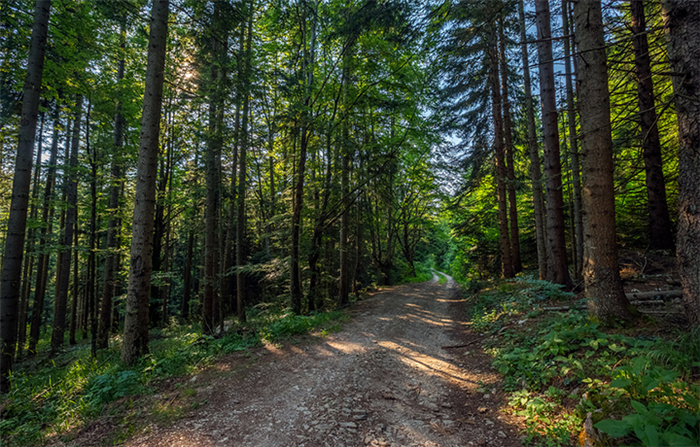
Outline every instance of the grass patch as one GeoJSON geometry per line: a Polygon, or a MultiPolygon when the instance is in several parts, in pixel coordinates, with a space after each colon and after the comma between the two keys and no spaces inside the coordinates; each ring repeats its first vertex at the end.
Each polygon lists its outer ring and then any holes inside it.
{"type": "Polygon", "coordinates": [[[414,263],[416,276],[411,276],[412,271],[411,273],[407,267],[400,282],[401,284],[416,283],[424,282],[428,281],[433,277],[433,273],[431,268],[420,262],[417,261],[414,263]]]}
{"type": "Polygon", "coordinates": [[[612,330],[602,328],[589,320],[574,296],[547,282],[525,278],[498,284],[496,288],[473,295],[469,300],[471,307],[471,328],[488,336],[485,344],[493,358],[493,366],[504,375],[504,389],[510,393],[510,411],[525,417],[527,443],[534,445],[558,446],[571,445],[582,430],[584,421],[589,418],[603,438],[603,445],[634,445],[655,446],[700,445],[700,388],[697,384],[700,370],[700,333],[680,335],[680,328],[675,331],[646,322],[635,328],[612,330]],[[561,312],[542,312],[541,307],[568,304],[572,310],[561,312]]]}
{"type": "Polygon", "coordinates": [[[441,285],[445,284],[447,281],[447,280],[446,276],[442,273],[438,271],[434,271],[434,272],[438,277],[438,284],[441,285]]]}
{"type": "MultiPolygon", "coordinates": [[[[278,342],[291,337],[312,332],[320,336],[339,329],[348,316],[340,311],[317,313],[310,316],[298,316],[278,308],[251,309],[248,323],[243,326],[235,326],[222,337],[203,336],[199,325],[181,325],[173,323],[168,328],[151,331],[150,353],[133,366],[127,367],[120,360],[119,337],[114,338],[110,349],[99,352],[97,358],[91,358],[89,341],[84,341],[52,359],[48,357],[48,346],[34,358],[17,363],[10,393],[0,398],[2,417],[0,421],[0,438],[6,446],[28,446],[42,444],[48,437],[66,441],[75,436],[80,428],[106,412],[124,428],[113,441],[118,442],[127,439],[143,420],[143,414],[151,415],[158,423],[170,423],[183,415],[185,409],[168,405],[157,399],[147,401],[148,408],[143,408],[143,402],[133,403],[137,399],[155,394],[159,383],[168,378],[192,374],[211,364],[220,357],[233,352],[248,350],[265,342],[278,342]]],[[[191,388],[182,392],[183,397],[192,396],[197,392],[191,388]]]]}

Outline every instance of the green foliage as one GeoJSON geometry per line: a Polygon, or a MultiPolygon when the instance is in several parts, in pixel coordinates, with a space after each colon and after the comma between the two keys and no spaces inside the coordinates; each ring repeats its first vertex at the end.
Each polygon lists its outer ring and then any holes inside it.
{"type": "Polygon", "coordinates": [[[662,368],[651,364],[649,357],[637,357],[628,364],[616,369],[609,387],[623,391],[617,395],[625,401],[624,414],[632,409],[635,413],[626,414],[620,419],[603,419],[594,426],[614,438],[629,436],[647,447],[658,446],[681,446],[700,445],[700,387],[678,380],[679,372],[662,368]]]}
{"type": "MultiPolygon", "coordinates": [[[[52,360],[41,357],[34,361],[19,364],[13,377],[11,391],[0,403],[3,408],[3,418],[0,422],[0,438],[12,447],[40,444],[46,436],[55,434],[66,435],[103,413],[114,401],[155,393],[159,382],[165,379],[191,374],[214,362],[218,357],[237,351],[244,351],[259,345],[264,341],[275,342],[294,336],[318,330],[321,336],[339,328],[339,323],[348,317],[343,312],[337,311],[304,316],[282,313],[280,309],[269,308],[262,311],[257,309],[249,313],[250,319],[246,326],[233,328],[222,337],[203,336],[198,326],[171,324],[168,328],[151,332],[150,354],[133,367],[127,367],[121,363],[118,346],[99,352],[97,360],[91,357],[89,343],[83,343],[52,360]]],[[[167,408],[154,408],[152,413],[165,421],[178,416],[167,408]]]]}
{"type": "Polygon", "coordinates": [[[513,393],[509,398],[509,405],[514,408],[516,414],[525,418],[527,443],[532,443],[538,440],[542,440],[541,445],[552,446],[564,446],[570,444],[570,433],[574,432],[580,425],[582,421],[577,415],[566,413],[562,406],[562,400],[568,394],[564,390],[551,386],[545,393],[536,393],[524,389],[513,393]]]}
{"type": "Polygon", "coordinates": [[[341,319],[345,316],[340,310],[326,313],[319,313],[309,316],[302,316],[289,313],[269,321],[260,332],[261,338],[269,342],[273,342],[296,335],[307,333],[313,329],[324,325],[330,321],[341,319]]]}
{"type": "Polygon", "coordinates": [[[443,273],[436,271],[435,272],[435,273],[438,277],[438,284],[441,285],[446,283],[447,282],[447,278],[446,277],[443,273]]]}
{"type": "Polygon", "coordinates": [[[421,262],[415,262],[416,275],[413,277],[409,267],[407,266],[403,268],[401,279],[399,283],[403,284],[408,283],[418,283],[428,281],[432,278],[433,274],[429,266],[421,262]]]}
{"type": "Polygon", "coordinates": [[[472,312],[471,325],[475,330],[491,334],[488,352],[494,357],[493,365],[504,377],[504,388],[511,392],[510,403],[516,413],[526,418],[527,440],[544,445],[568,445],[570,436],[576,435],[588,412],[592,414],[595,427],[612,437],[647,446],[698,445],[700,408],[699,404],[700,388],[691,379],[697,368],[696,339],[684,336],[668,340],[656,337],[605,332],[576,306],[573,296],[546,282],[523,278],[499,284],[496,288],[471,296],[472,312]],[[544,303],[566,299],[572,310],[560,313],[540,311],[536,308],[544,303]]]}

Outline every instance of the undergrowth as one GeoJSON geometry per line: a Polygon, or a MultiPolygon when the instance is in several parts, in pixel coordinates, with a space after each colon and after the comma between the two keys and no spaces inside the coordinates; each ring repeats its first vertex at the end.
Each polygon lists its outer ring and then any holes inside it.
{"type": "Polygon", "coordinates": [[[59,436],[62,441],[68,440],[82,427],[108,409],[113,401],[129,399],[129,407],[133,407],[133,400],[140,396],[156,394],[158,382],[169,378],[192,374],[210,364],[223,355],[252,348],[264,342],[277,342],[293,336],[313,332],[320,336],[340,328],[340,322],[348,317],[340,311],[301,316],[275,308],[251,309],[248,323],[243,326],[235,326],[221,337],[203,336],[199,325],[181,325],[173,322],[169,327],[151,332],[150,353],[133,366],[127,367],[120,361],[119,338],[115,338],[110,349],[99,352],[97,358],[90,357],[90,346],[87,342],[71,347],[58,357],[49,358],[44,350],[34,358],[18,363],[12,379],[11,392],[0,400],[0,438],[3,446],[25,446],[41,444],[47,438],[59,436]]]}
{"type": "Polygon", "coordinates": [[[495,368],[504,375],[504,389],[510,393],[509,410],[526,418],[526,442],[532,445],[555,446],[571,445],[582,430],[584,421],[589,417],[605,445],[682,446],[700,446],[700,415],[698,378],[700,370],[700,332],[682,333],[680,327],[675,335],[658,336],[659,330],[647,321],[637,328],[608,330],[589,320],[573,295],[548,282],[526,278],[500,283],[495,289],[473,294],[469,299],[471,312],[471,328],[488,336],[486,343],[495,368]],[[571,310],[543,312],[542,307],[555,307],[567,304],[571,310]]]}
{"type": "Polygon", "coordinates": [[[447,282],[447,278],[446,277],[443,273],[436,271],[433,272],[438,276],[438,284],[441,285],[445,284],[447,282]]]}

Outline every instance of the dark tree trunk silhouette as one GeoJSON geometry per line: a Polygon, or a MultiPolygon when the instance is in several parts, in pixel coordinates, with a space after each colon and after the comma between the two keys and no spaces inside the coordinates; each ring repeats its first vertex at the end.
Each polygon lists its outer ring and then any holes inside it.
{"type": "Polygon", "coordinates": [[[563,209],[564,205],[563,200],[560,153],[559,148],[558,115],[556,105],[551,30],[549,2],[545,0],[536,0],[535,5],[537,29],[540,89],[542,109],[542,119],[544,150],[544,171],[546,190],[546,227],[548,260],[547,265],[547,279],[554,283],[571,286],[571,280],[569,276],[565,236],[565,223],[563,209]]]}
{"type": "Polygon", "coordinates": [[[21,272],[24,248],[34,144],[35,140],[46,44],[51,0],[36,0],[34,18],[24,88],[18,146],[13,181],[13,185],[4,254],[2,261],[2,278],[0,284],[0,394],[9,391],[9,374],[12,368],[16,344],[18,311],[21,289],[21,272]]]}
{"type": "Polygon", "coordinates": [[[190,231],[188,238],[186,259],[184,268],[183,291],[183,295],[181,305],[181,317],[186,320],[189,319],[189,302],[191,298],[192,282],[191,280],[192,276],[192,267],[194,243],[195,236],[194,235],[194,231],[190,231]]]}
{"type": "MultiPolygon", "coordinates": [[[[245,56],[243,71],[243,98],[241,124],[241,140],[239,158],[237,210],[236,245],[236,263],[239,268],[247,263],[246,254],[246,223],[245,202],[247,182],[247,152],[249,144],[250,132],[249,126],[251,74],[252,52],[252,40],[254,13],[253,2],[249,2],[245,56]]],[[[236,311],[237,319],[241,322],[245,322],[247,318],[245,309],[246,299],[246,274],[239,270],[236,276],[237,297],[236,302],[236,311]]]]}
{"type": "MultiPolygon", "coordinates": [[[[113,310],[113,299],[115,295],[116,279],[115,267],[117,255],[116,250],[118,246],[119,201],[122,184],[122,164],[121,155],[124,135],[124,117],[122,111],[122,100],[118,99],[115,112],[114,123],[114,135],[110,177],[109,200],[108,207],[109,217],[107,231],[107,241],[106,254],[104,262],[104,275],[98,329],[96,337],[96,349],[107,349],[113,310]]],[[[123,18],[120,27],[120,58],[117,64],[117,81],[123,79],[125,62],[124,58],[125,40],[125,22],[123,18]]]]}
{"type": "MultiPolygon", "coordinates": [[[[569,137],[569,149],[571,164],[573,195],[573,211],[572,222],[574,227],[572,248],[574,264],[574,276],[579,278],[581,274],[583,262],[583,230],[580,167],[577,130],[576,127],[576,112],[574,104],[574,99],[573,76],[571,66],[571,39],[568,37],[564,37],[564,44],[566,95],[567,113],[569,137]]],[[[569,15],[567,6],[568,0],[562,0],[562,12],[563,34],[566,36],[569,32],[569,15]]]]}
{"type": "Polygon", "coordinates": [[[649,49],[644,4],[643,0],[631,0],[630,4],[633,39],[632,40],[634,49],[641,136],[641,141],[646,177],[646,183],[649,217],[649,244],[652,249],[671,249],[673,245],[673,237],[667,200],[661,149],[661,145],[657,123],[649,49]]]}
{"type": "Polygon", "coordinates": [[[509,96],[508,79],[508,65],[506,57],[506,45],[502,19],[499,22],[499,42],[501,73],[503,122],[504,143],[506,171],[506,187],[508,195],[508,206],[510,233],[511,259],[514,273],[518,273],[522,271],[522,266],[520,250],[518,218],[516,189],[515,184],[514,152],[513,133],[509,96]]]}
{"type": "Polygon", "coordinates": [[[511,255],[511,248],[509,233],[507,207],[507,197],[506,186],[507,172],[505,164],[505,158],[502,117],[501,114],[501,98],[499,78],[499,68],[497,50],[493,49],[490,54],[490,73],[489,71],[492,105],[492,112],[494,131],[494,144],[496,175],[496,186],[498,207],[499,227],[499,235],[501,258],[501,268],[503,277],[508,278],[514,277],[514,273],[511,255]]]}
{"type": "MultiPolygon", "coordinates": [[[[32,274],[37,256],[34,252],[36,237],[36,228],[30,228],[27,236],[24,265],[22,275],[22,284],[18,322],[17,349],[17,357],[22,355],[26,341],[26,331],[32,274]]],[[[42,113],[38,139],[36,161],[33,178],[31,208],[29,220],[36,220],[38,213],[38,203],[40,183],[42,158],[43,151],[42,146],[44,123],[44,114],[42,113]]]]}
{"type": "Polygon", "coordinates": [[[62,247],[59,253],[61,260],[61,266],[58,292],[54,304],[54,315],[51,340],[51,351],[55,354],[63,346],[66,321],[68,293],[70,282],[70,274],[71,256],[77,211],[77,181],[78,153],[80,141],[80,134],[82,115],[82,106],[83,98],[81,94],[76,97],[75,113],[71,141],[70,158],[64,171],[65,180],[64,189],[66,200],[64,231],[62,239],[62,247]]]}
{"type": "Polygon", "coordinates": [[[53,119],[53,133],[46,181],[42,209],[42,226],[39,238],[39,246],[38,250],[40,254],[38,259],[37,274],[30,330],[28,351],[30,355],[36,353],[36,346],[39,340],[45,296],[48,277],[49,255],[46,250],[49,236],[52,232],[54,211],[53,202],[58,150],[59,130],[60,125],[58,104],[56,104],[53,119]]]}
{"type": "Polygon", "coordinates": [[[546,279],[547,265],[545,226],[546,218],[544,208],[538,139],[537,138],[533,100],[532,96],[526,30],[523,0],[519,0],[519,17],[522,61],[523,67],[523,80],[525,92],[525,105],[528,135],[527,144],[530,161],[530,172],[533,195],[533,204],[535,219],[539,279],[546,279]]]}

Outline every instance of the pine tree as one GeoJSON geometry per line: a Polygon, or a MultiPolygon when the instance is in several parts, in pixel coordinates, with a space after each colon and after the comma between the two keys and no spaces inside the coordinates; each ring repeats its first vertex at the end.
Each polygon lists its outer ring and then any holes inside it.
{"type": "Polygon", "coordinates": [[[576,44],[579,51],[579,68],[578,85],[581,126],[581,136],[583,179],[584,264],[583,270],[589,314],[605,324],[611,324],[618,320],[630,320],[634,318],[633,310],[625,295],[620,277],[617,255],[613,170],[613,157],[610,118],[610,101],[608,89],[607,63],[601,5],[600,0],[579,0],[574,7],[576,44]]]}
{"type": "Polygon", "coordinates": [[[148,311],[152,265],[152,247],[155,200],[155,186],[157,166],[166,48],[168,28],[169,0],[154,0],[150,18],[151,24],[148,49],[148,58],[139,150],[132,230],[131,258],[124,330],[121,354],[122,360],[127,364],[131,364],[148,351],[148,311]]]}

